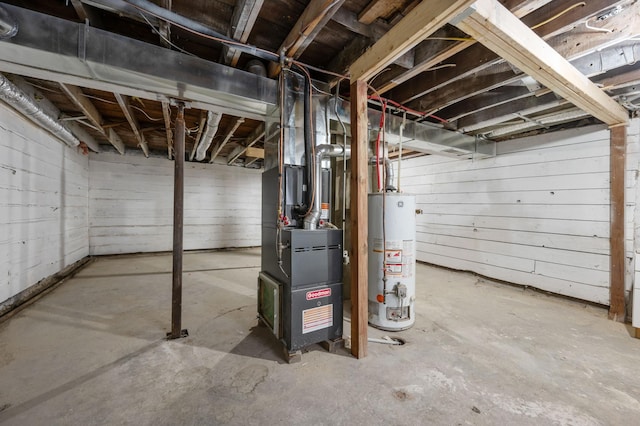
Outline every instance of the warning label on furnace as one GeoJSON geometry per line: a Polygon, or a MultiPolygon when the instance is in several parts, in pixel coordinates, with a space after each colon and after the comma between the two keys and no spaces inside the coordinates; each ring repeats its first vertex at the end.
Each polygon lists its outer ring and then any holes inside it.
{"type": "Polygon", "coordinates": [[[302,311],[302,321],[303,323],[302,332],[304,334],[333,326],[333,305],[330,304],[305,310],[302,311]]]}

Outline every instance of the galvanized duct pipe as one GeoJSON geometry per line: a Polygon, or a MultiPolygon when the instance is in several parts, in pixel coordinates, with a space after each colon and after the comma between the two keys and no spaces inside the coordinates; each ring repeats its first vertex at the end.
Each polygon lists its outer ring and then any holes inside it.
{"type": "Polygon", "coordinates": [[[222,115],[221,113],[217,113],[208,111],[206,125],[206,129],[202,135],[198,147],[197,147],[195,159],[198,161],[204,160],[207,152],[217,132],[222,115]]]}
{"type": "Polygon", "coordinates": [[[304,217],[304,229],[312,230],[317,229],[318,222],[321,214],[322,174],[322,170],[321,163],[324,158],[333,157],[339,157],[345,155],[350,157],[350,146],[343,146],[335,144],[323,144],[315,147],[315,163],[314,174],[315,186],[314,184],[315,194],[312,210],[304,217]]]}
{"type": "Polygon", "coordinates": [[[18,25],[17,23],[4,8],[0,7],[0,40],[10,39],[16,35],[18,31],[18,25]]]}
{"type": "Polygon", "coordinates": [[[46,130],[70,146],[74,147],[79,145],[80,141],[64,126],[57,121],[57,119],[50,116],[26,94],[20,89],[8,80],[4,75],[0,74],[0,98],[32,121],[46,130]]]}
{"type": "MultiPolygon", "coordinates": [[[[395,172],[392,161],[387,158],[384,159],[385,173],[385,181],[384,190],[389,192],[390,191],[396,191],[397,188],[394,186],[393,182],[395,179],[395,172]]],[[[374,155],[370,157],[369,163],[376,166],[376,156],[374,155]]]]}

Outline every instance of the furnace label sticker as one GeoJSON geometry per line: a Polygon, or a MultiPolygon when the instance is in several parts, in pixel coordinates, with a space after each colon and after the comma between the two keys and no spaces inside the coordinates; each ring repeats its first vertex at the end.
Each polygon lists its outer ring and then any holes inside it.
{"type": "Polygon", "coordinates": [[[302,333],[304,334],[323,329],[333,326],[333,304],[330,304],[305,310],[302,311],[302,333]]]}

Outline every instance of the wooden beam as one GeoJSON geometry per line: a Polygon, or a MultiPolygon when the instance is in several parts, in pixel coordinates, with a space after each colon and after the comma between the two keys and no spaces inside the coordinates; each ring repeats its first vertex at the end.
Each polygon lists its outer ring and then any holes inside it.
{"type": "Polygon", "coordinates": [[[118,93],[113,93],[130,126],[138,142],[139,147],[141,148],[146,158],[149,156],[149,149],[143,133],[142,132],[138,121],[136,117],[130,104],[130,97],[122,95],[118,93]]]}
{"type": "MultiPolygon", "coordinates": [[[[299,58],[308,46],[331,18],[336,11],[341,7],[345,0],[311,0],[296,23],[279,48],[278,52],[284,51],[286,56],[296,59],[299,58]]],[[[269,67],[269,76],[274,77],[280,72],[280,68],[279,64],[272,62],[269,67]]]]}
{"type": "MultiPolygon", "coordinates": [[[[483,46],[476,43],[462,52],[450,57],[449,63],[455,64],[455,68],[437,71],[406,81],[401,75],[393,78],[398,85],[389,96],[391,98],[402,103],[406,103],[419,98],[443,86],[457,81],[474,73],[482,72],[487,67],[504,61],[503,59],[483,46]]],[[[537,28],[535,32],[544,39],[548,39],[571,29],[589,17],[598,13],[604,9],[615,7],[609,0],[592,0],[583,5],[569,0],[557,0],[523,17],[522,21],[528,26],[535,26],[548,21],[549,17],[558,16],[557,18],[537,28]]],[[[422,63],[417,57],[416,66],[432,68],[432,63],[422,63]]],[[[437,59],[444,60],[444,56],[437,59]]]]}
{"type": "Polygon", "coordinates": [[[404,3],[404,0],[371,0],[358,16],[358,21],[364,24],[368,25],[372,23],[377,19],[382,17],[383,18],[387,16],[395,10],[400,10],[404,3]]]}
{"type": "Polygon", "coordinates": [[[264,159],[265,151],[264,149],[260,148],[248,147],[245,152],[245,156],[249,158],[255,158],[264,159]]]}
{"type": "MultiPolygon", "coordinates": [[[[171,48],[171,28],[170,23],[164,20],[160,19],[159,22],[159,31],[161,42],[164,47],[171,48]]],[[[160,6],[168,10],[172,10],[172,0],[160,0],[160,6]]]]}
{"type": "Polygon", "coordinates": [[[609,319],[620,322],[625,322],[625,236],[624,232],[625,226],[625,172],[626,150],[626,126],[621,126],[610,129],[610,204],[611,208],[610,219],[610,296],[609,319]]]}
{"type": "Polygon", "coordinates": [[[609,125],[619,125],[628,123],[628,112],[594,84],[521,21],[495,0],[477,0],[472,9],[473,13],[455,25],[456,26],[538,81],[583,110],[609,125]]]}
{"type": "Polygon", "coordinates": [[[170,105],[168,101],[161,101],[162,109],[165,126],[166,136],[167,141],[168,159],[172,159],[173,145],[173,136],[171,120],[171,109],[170,105]]]}
{"type": "Polygon", "coordinates": [[[351,147],[350,180],[351,192],[350,209],[351,243],[351,352],[356,358],[362,358],[367,355],[368,309],[368,227],[368,181],[368,130],[367,85],[365,81],[359,80],[351,83],[351,147]]]}
{"type": "MultiPolygon", "coordinates": [[[[246,43],[264,3],[264,0],[239,0],[234,8],[233,16],[231,21],[229,34],[232,38],[241,42],[246,43]]],[[[231,46],[224,46],[225,55],[225,62],[235,68],[242,52],[231,46]]]]}
{"type": "Polygon", "coordinates": [[[532,12],[545,6],[554,0],[525,0],[527,1],[519,0],[502,0],[501,3],[515,15],[519,17],[525,16],[532,12]]]}
{"type": "MultiPolygon", "coordinates": [[[[263,138],[266,132],[264,123],[260,123],[254,130],[245,140],[242,145],[240,145],[229,155],[229,159],[228,164],[230,165],[236,161],[241,155],[245,154],[246,157],[257,157],[254,155],[249,155],[250,150],[256,149],[251,147],[263,138]]],[[[262,157],[258,158],[264,158],[264,149],[262,152],[262,157]]],[[[250,151],[255,153],[258,151],[250,151]]]]}
{"type": "Polygon", "coordinates": [[[83,93],[81,88],[79,87],[63,83],[58,83],[62,90],[78,109],[80,109],[92,126],[108,140],[116,149],[120,154],[124,155],[125,151],[125,145],[115,131],[111,128],[107,128],[103,127],[103,119],[100,113],[87,96],[83,93]]]}
{"type": "Polygon", "coordinates": [[[220,142],[213,148],[211,156],[210,163],[213,163],[215,159],[234,134],[238,127],[244,122],[244,118],[238,118],[233,126],[222,141],[220,142]]]}
{"type": "Polygon", "coordinates": [[[367,81],[396,59],[462,12],[471,4],[474,0],[435,0],[421,3],[416,7],[357,60],[350,66],[350,77],[352,82],[359,80],[367,81]]]}
{"type": "Polygon", "coordinates": [[[84,22],[88,19],[88,15],[84,6],[81,0],[71,0],[71,3],[77,14],[80,20],[84,22]]]}

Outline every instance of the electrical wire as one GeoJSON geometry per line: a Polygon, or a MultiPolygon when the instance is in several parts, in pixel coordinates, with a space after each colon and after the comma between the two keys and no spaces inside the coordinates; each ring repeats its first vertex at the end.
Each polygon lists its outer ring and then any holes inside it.
{"type": "Polygon", "coordinates": [[[611,33],[615,30],[612,29],[600,28],[591,26],[588,22],[592,19],[587,19],[585,22],[585,27],[590,30],[598,32],[611,33]]]}
{"type": "Polygon", "coordinates": [[[150,22],[142,11],[139,11],[140,16],[141,16],[158,36],[164,41],[179,51],[185,54],[196,57],[196,55],[183,49],[176,45],[168,39],[150,22]]]}
{"type": "Polygon", "coordinates": [[[578,2],[555,15],[546,20],[539,23],[531,27],[532,31],[551,22],[572,10],[572,9],[583,6],[587,6],[585,2],[578,2]]]}

